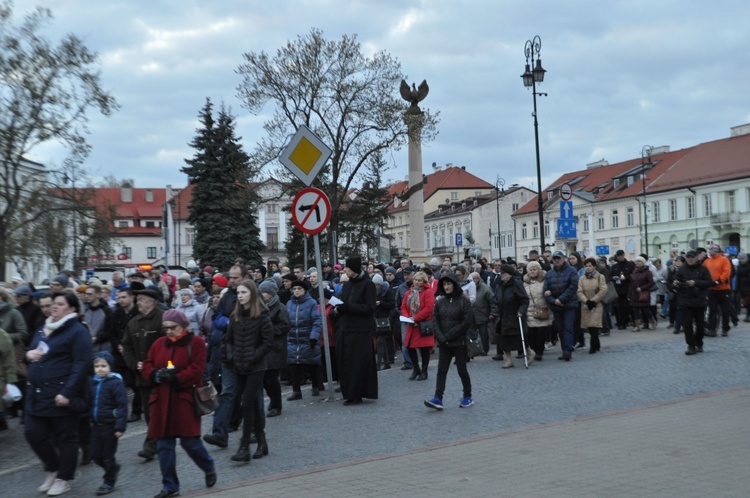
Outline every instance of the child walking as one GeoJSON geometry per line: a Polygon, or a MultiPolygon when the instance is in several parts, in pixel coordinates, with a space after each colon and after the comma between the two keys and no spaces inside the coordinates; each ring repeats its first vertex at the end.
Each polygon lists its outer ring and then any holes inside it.
{"type": "Polygon", "coordinates": [[[96,495],[103,495],[111,493],[114,489],[120,467],[115,458],[119,439],[126,429],[127,407],[127,396],[125,386],[121,376],[111,371],[115,360],[109,351],[105,350],[96,354],[94,361],[94,369],[95,373],[91,386],[92,407],[91,412],[92,429],[90,450],[93,461],[105,470],[103,483],[96,491],[96,495]]]}

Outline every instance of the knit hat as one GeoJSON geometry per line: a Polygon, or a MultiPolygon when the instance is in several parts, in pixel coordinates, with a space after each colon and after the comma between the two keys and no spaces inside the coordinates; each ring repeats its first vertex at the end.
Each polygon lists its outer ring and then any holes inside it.
{"type": "Polygon", "coordinates": [[[296,280],[296,276],[292,273],[291,272],[281,276],[282,280],[294,281],[296,280]]]}
{"type": "Polygon", "coordinates": [[[53,280],[53,281],[58,283],[63,287],[67,287],[69,282],[69,277],[65,274],[58,274],[53,280]]]}
{"type": "Polygon", "coordinates": [[[88,288],[88,286],[86,285],[80,285],[76,287],[76,292],[79,293],[85,293],[88,288]]]}
{"type": "Polygon", "coordinates": [[[179,291],[178,291],[180,295],[189,295],[191,299],[195,296],[193,295],[195,295],[193,290],[189,288],[185,288],[187,289],[182,289],[179,291]]]}
{"type": "Polygon", "coordinates": [[[639,256],[635,258],[634,259],[635,262],[640,262],[644,264],[646,263],[646,259],[641,256],[639,256]]]}
{"type": "MultiPolygon", "coordinates": [[[[739,252],[741,253],[738,253],[738,259],[742,260],[743,259],[748,259],[748,254],[743,252],[739,252]]],[[[18,293],[18,290],[16,290],[16,293],[18,293]]]]}
{"type": "Polygon", "coordinates": [[[326,299],[330,299],[334,296],[334,292],[330,289],[326,288],[323,291],[325,300],[326,299]]]}
{"type": "Polygon", "coordinates": [[[439,261],[437,258],[432,258],[429,263],[430,266],[440,266],[440,262],[439,261]]]}
{"type": "Polygon", "coordinates": [[[265,293],[269,295],[273,296],[277,294],[279,290],[278,286],[274,280],[265,280],[259,284],[258,289],[259,293],[265,293]]]}
{"type": "Polygon", "coordinates": [[[392,266],[388,266],[385,271],[386,274],[390,273],[396,275],[396,269],[392,266]]]}
{"type": "Polygon", "coordinates": [[[383,278],[381,275],[377,274],[376,274],[372,276],[372,282],[377,285],[384,283],[383,282],[383,278]]]}
{"type": "Polygon", "coordinates": [[[225,288],[228,286],[228,282],[227,278],[220,274],[218,274],[213,276],[212,280],[218,284],[221,288],[225,288]]]}
{"type": "Polygon", "coordinates": [[[107,350],[103,350],[95,354],[94,359],[94,360],[98,359],[102,359],[106,361],[110,367],[111,369],[114,365],[114,358],[112,354],[107,350]]]}
{"type": "Polygon", "coordinates": [[[345,263],[345,267],[356,273],[360,273],[362,270],[362,260],[360,256],[352,256],[347,258],[345,263]]]}
{"type": "Polygon", "coordinates": [[[176,309],[169,309],[163,313],[162,318],[162,322],[173,322],[178,324],[184,328],[187,328],[189,324],[189,320],[185,314],[181,311],[176,309]]]}
{"type": "Polygon", "coordinates": [[[306,292],[309,291],[311,286],[309,282],[305,280],[297,280],[293,281],[291,286],[292,288],[296,287],[300,287],[304,289],[306,292]]]}

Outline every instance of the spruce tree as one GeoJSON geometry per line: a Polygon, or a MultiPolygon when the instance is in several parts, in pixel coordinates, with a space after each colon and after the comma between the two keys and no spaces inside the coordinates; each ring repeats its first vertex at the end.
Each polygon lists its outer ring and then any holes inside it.
{"type": "Polygon", "coordinates": [[[196,135],[189,145],[197,151],[191,159],[185,159],[186,165],[181,170],[187,174],[189,183],[194,185],[188,219],[195,229],[195,239],[193,247],[193,257],[201,262],[226,270],[239,258],[251,263],[260,262],[264,246],[259,237],[259,230],[255,215],[260,200],[249,185],[251,173],[248,156],[239,142],[240,138],[235,136],[236,121],[222,106],[215,121],[213,115],[213,105],[208,98],[199,115],[202,127],[196,130],[196,135]]]}

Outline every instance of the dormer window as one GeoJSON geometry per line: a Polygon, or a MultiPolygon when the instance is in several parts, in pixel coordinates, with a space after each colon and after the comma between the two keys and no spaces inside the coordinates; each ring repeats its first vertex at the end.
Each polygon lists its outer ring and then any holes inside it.
{"type": "Polygon", "coordinates": [[[627,178],[627,185],[630,186],[634,183],[634,179],[632,175],[629,175],[627,178]]]}
{"type": "Polygon", "coordinates": [[[620,186],[620,180],[619,178],[615,178],[613,182],[613,188],[616,189],[620,186]]]}

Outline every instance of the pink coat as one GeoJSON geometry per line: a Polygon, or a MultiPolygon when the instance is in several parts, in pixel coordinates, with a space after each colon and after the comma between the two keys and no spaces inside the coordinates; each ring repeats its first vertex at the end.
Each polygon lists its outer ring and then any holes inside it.
{"type": "Polygon", "coordinates": [[[419,293],[420,301],[420,305],[419,310],[416,315],[412,315],[408,300],[413,291],[411,288],[405,295],[401,307],[401,316],[414,318],[415,324],[407,324],[407,329],[404,342],[405,347],[411,348],[434,347],[435,343],[434,336],[423,337],[420,335],[419,324],[420,322],[432,320],[435,301],[434,293],[428,284],[422,284],[423,290],[419,293]]]}

